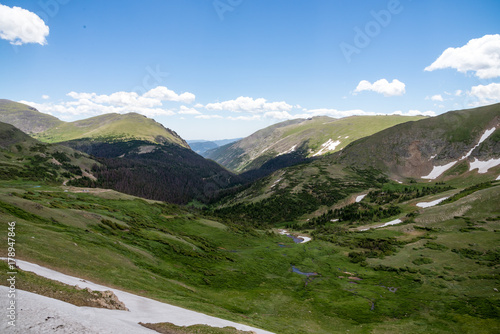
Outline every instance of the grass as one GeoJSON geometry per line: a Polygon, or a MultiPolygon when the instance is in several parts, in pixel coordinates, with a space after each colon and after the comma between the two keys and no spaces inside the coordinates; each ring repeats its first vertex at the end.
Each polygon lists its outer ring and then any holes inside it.
{"type": "Polygon", "coordinates": [[[291,147],[296,146],[296,150],[305,149],[305,156],[312,156],[321,149],[321,145],[330,139],[334,141],[339,140],[340,144],[333,150],[326,153],[331,153],[339,151],[355,140],[371,135],[377,132],[401,123],[419,120],[426,118],[421,116],[407,117],[391,115],[392,116],[356,116],[339,119],[335,119],[328,117],[315,117],[311,119],[298,121],[298,120],[283,122],[263,129],[235,144],[224,146],[214,151],[210,157],[224,166],[237,172],[242,172],[257,168],[283,152],[287,152],[291,147]]]}
{"type": "Polygon", "coordinates": [[[218,328],[212,327],[205,325],[179,326],[177,326],[171,323],[158,323],[154,324],[148,323],[139,323],[145,327],[151,329],[163,334],[250,334],[254,332],[240,331],[232,327],[218,328]]]}
{"type": "Polygon", "coordinates": [[[144,140],[152,142],[159,143],[164,141],[177,144],[184,147],[188,147],[186,143],[174,133],[153,120],[135,113],[124,114],[126,115],[114,114],[107,114],[73,122],[65,122],[57,126],[35,135],[35,138],[48,143],[54,143],[79,139],[92,139],[108,141],[111,140],[128,140],[132,139],[139,140],[144,140]]]}
{"type": "MultiPolygon", "coordinates": [[[[480,326],[485,333],[495,333],[499,325],[499,296],[494,290],[498,281],[498,265],[491,254],[498,249],[500,224],[497,206],[500,190],[499,185],[483,189],[439,208],[422,209],[413,223],[360,233],[346,231],[330,234],[331,241],[317,239],[305,244],[294,244],[291,239],[269,231],[253,229],[233,224],[223,224],[192,209],[140,199],[114,192],[76,193],[45,185],[35,189],[33,182],[0,182],[0,222],[16,221],[17,258],[31,261],[81,278],[212,315],[279,333],[321,333],[344,332],[356,333],[449,332],[474,333],[474,326],[480,326]],[[470,207],[463,215],[439,220],[440,214],[459,210],[465,203],[470,207]],[[304,272],[317,272],[317,276],[307,278],[292,271],[292,265],[304,272]],[[365,260],[354,263],[348,255],[353,252],[364,254],[365,260]],[[385,253],[369,248],[387,246],[390,241],[392,251],[385,253]],[[485,229],[460,232],[464,227],[481,227],[485,229]]],[[[6,224],[1,223],[0,242],[5,245],[6,224]]],[[[209,333],[215,329],[198,329],[209,333]]]]}

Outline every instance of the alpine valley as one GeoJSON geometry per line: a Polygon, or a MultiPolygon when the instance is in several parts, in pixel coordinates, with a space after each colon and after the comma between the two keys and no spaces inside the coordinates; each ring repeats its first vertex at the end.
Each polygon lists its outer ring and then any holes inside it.
{"type": "MultiPolygon", "coordinates": [[[[339,119],[324,117],[286,121],[260,130],[248,137],[220,146],[213,144],[199,145],[200,156],[174,131],[140,114],[107,114],[73,122],[65,122],[20,103],[0,99],[0,241],[6,246],[15,221],[15,258],[36,264],[88,281],[273,333],[498,333],[500,329],[500,104],[448,112],[435,117],[357,116],[339,119]]],[[[55,281],[22,269],[18,270],[16,288],[83,306],[125,309],[131,306],[101,294],[55,281]]],[[[166,333],[245,333],[231,327],[175,326],[171,321],[142,325],[166,333]]],[[[8,263],[0,260],[0,285],[7,285],[8,263]]],[[[0,248],[0,257],[9,257],[7,249],[0,248]]]]}

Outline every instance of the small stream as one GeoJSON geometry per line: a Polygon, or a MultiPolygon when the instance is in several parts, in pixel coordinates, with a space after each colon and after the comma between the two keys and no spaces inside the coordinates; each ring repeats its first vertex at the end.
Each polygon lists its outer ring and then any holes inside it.
{"type": "Polygon", "coordinates": [[[308,277],[312,276],[316,276],[319,274],[315,273],[308,273],[300,271],[299,269],[292,265],[291,268],[292,266],[292,270],[295,274],[296,273],[300,275],[303,275],[308,277]]]}

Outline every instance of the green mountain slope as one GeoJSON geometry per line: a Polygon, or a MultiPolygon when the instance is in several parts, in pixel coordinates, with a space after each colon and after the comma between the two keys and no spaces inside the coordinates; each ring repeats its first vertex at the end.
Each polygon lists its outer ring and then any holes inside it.
{"type": "MultiPolygon", "coordinates": [[[[400,225],[360,232],[350,227],[348,221],[307,229],[315,239],[305,244],[295,244],[291,238],[278,234],[276,230],[261,230],[230,223],[225,224],[194,211],[188,211],[178,206],[145,200],[103,189],[78,189],[70,187],[53,187],[38,183],[0,181],[0,221],[16,223],[16,258],[34,262],[73,276],[223,318],[284,334],[306,333],[327,334],[338,332],[360,333],[478,333],[496,333],[499,326],[500,299],[496,291],[498,284],[500,215],[496,205],[500,197],[500,185],[496,184],[439,207],[418,210],[418,216],[400,225]]],[[[42,291],[55,285],[49,281],[30,277],[33,291],[42,291]]],[[[7,265],[0,261],[0,284],[7,284],[7,265]]],[[[7,244],[7,223],[0,225],[0,242],[7,244]]],[[[435,195],[428,195],[418,199],[425,202],[433,199],[435,195]]],[[[0,256],[6,256],[6,247],[1,247],[0,256]]],[[[21,272],[18,283],[29,275],[21,272]]],[[[58,294],[71,293],[58,287],[58,294]]]]}
{"type": "Polygon", "coordinates": [[[401,123],[422,119],[424,117],[380,116],[355,116],[347,118],[335,119],[328,117],[316,117],[309,119],[299,119],[282,122],[258,131],[250,136],[239,141],[205,153],[205,156],[234,171],[242,172],[258,168],[268,161],[278,156],[298,152],[303,157],[319,156],[341,150],[353,141],[401,123]]]}
{"type": "MultiPolygon", "coordinates": [[[[369,158],[357,155],[359,165],[348,165],[343,152],[356,147],[356,142],[338,153],[274,172],[235,195],[229,196],[214,210],[198,210],[135,197],[107,189],[61,186],[62,173],[73,171],[51,161],[68,157],[72,166],[85,157],[67,147],[63,156],[56,145],[39,143],[8,124],[0,124],[0,166],[5,172],[0,180],[0,222],[16,222],[16,257],[50,267],[71,275],[205,313],[279,333],[446,333],[496,333],[500,325],[500,297],[498,293],[500,210],[500,181],[496,181],[500,166],[490,168],[486,174],[468,170],[438,182],[404,179],[402,185],[390,180],[391,173],[389,167],[378,170],[369,164],[361,165],[362,161],[383,159],[373,153],[369,158]],[[300,244],[279,233],[278,227],[288,229],[290,234],[311,236],[312,241],[300,244]],[[421,206],[445,198],[449,198],[434,207],[421,206]],[[17,170],[33,172],[15,174],[17,170]]],[[[66,144],[90,148],[109,156],[89,172],[107,175],[99,180],[112,179],[125,185],[134,184],[143,189],[164,183],[160,179],[164,161],[190,159],[182,150],[194,152],[176,145],[177,155],[163,144],[139,141],[115,142],[73,141],[66,144]],[[135,174],[139,169],[148,175],[135,174]]],[[[442,154],[461,156],[469,152],[497,116],[495,109],[479,109],[448,115],[457,123],[454,128],[437,118],[434,129],[455,138],[460,129],[474,130],[470,142],[455,152],[453,140],[443,139],[442,154]]],[[[469,157],[484,159],[496,157],[496,131],[491,134],[469,157]]],[[[31,277],[38,284],[32,288],[39,292],[53,283],[31,277]]],[[[7,223],[0,225],[0,242],[7,246],[7,223]]],[[[0,284],[6,284],[7,266],[0,262],[0,284]]],[[[0,247],[0,256],[6,256],[6,247],[0,247]]],[[[215,173],[212,182],[223,182],[215,173]]]]}
{"type": "MultiPolygon", "coordinates": [[[[495,180],[500,172],[500,103],[491,106],[459,111],[452,111],[439,116],[401,124],[355,141],[339,152],[308,162],[276,171],[220,203],[215,213],[255,224],[264,224],[284,222],[303,221],[333,208],[338,208],[353,200],[354,194],[384,187],[393,180],[407,184],[419,179],[424,185],[434,180],[441,182],[455,182],[461,187],[466,184],[495,180]]],[[[387,205],[380,210],[390,210],[387,205]]]]}
{"type": "Polygon", "coordinates": [[[15,180],[20,179],[25,180],[42,181],[60,184],[69,180],[84,177],[91,179],[95,179],[91,172],[92,167],[98,163],[85,154],[76,151],[68,147],[60,145],[42,143],[30,137],[12,125],[0,122],[0,179],[5,180],[15,180]]]}
{"type": "Polygon", "coordinates": [[[0,122],[11,124],[27,134],[37,134],[64,123],[64,122],[50,115],[38,112],[36,109],[27,105],[3,99],[0,99],[0,122]]]}
{"type": "Polygon", "coordinates": [[[60,142],[79,139],[86,139],[91,138],[100,141],[116,141],[143,140],[158,144],[171,143],[179,145],[183,147],[189,148],[188,144],[172,130],[166,128],[159,123],[142,115],[135,113],[129,113],[127,114],[107,114],[73,122],[64,123],[36,135],[36,138],[45,142],[60,142]]]}
{"type": "Polygon", "coordinates": [[[49,143],[55,143],[79,139],[92,139],[100,141],[116,141],[143,140],[158,144],[169,143],[176,144],[188,148],[190,147],[182,138],[173,131],[165,127],[158,122],[136,113],[118,114],[111,113],[73,122],[64,122],[52,116],[38,112],[36,109],[27,105],[7,100],[0,100],[0,121],[14,125],[22,131],[33,136],[41,141],[49,143]]]}
{"type": "Polygon", "coordinates": [[[90,154],[95,157],[102,165],[91,170],[98,180],[81,179],[73,182],[72,185],[78,185],[109,188],[133,195],[180,204],[186,204],[194,200],[206,203],[218,196],[220,191],[233,185],[241,183],[240,177],[233,174],[211,160],[205,159],[191,150],[174,144],[159,144],[138,140],[107,142],[101,142],[93,140],[76,140],[63,143],[76,150],[90,154]]]}
{"type": "MultiPolygon", "coordinates": [[[[174,132],[153,120],[136,113],[127,114],[107,114],[73,122],[56,122],[52,128],[47,123],[45,131],[34,134],[35,138],[47,144],[42,144],[17,130],[16,136],[22,136],[26,140],[35,143],[41,147],[53,147],[52,143],[60,143],[59,150],[66,152],[80,151],[95,157],[96,161],[86,166],[86,173],[78,178],[72,178],[67,184],[92,187],[105,187],[146,198],[166,201],[181,204],[207,202],[214,199],[223,189],[242,183],[239,178],[214,162],[205,159],[191,150],[188,144],[174,132]]],[[[37,112],[21,104],[9,103],[19,108],[4,115],[20,115],[20,110],[24,108],[30,112],[31,120],[43,114],[37,112]]],[[[37,118],[42,123],[46,118],[37,118]]],[[[64,181],[55,176],[54,180],[64,181]]]]}
{"type": "Polygon", "coordinates": [[[471,163],[477,160],[484,162],[500,158],[500,104],[494,104],[488,106],[465,110],[451,111],[441,115],[416,122],[401,124],[356,141],[344,149],[338,156],[331,159],[346,165],[355,166],[359,168],[374,167],[387,172],[390,176],[401,180],[405,178],[423,178],[434,179],[440,176],[450,176],[463,173],[471,169],[471,163]]]}

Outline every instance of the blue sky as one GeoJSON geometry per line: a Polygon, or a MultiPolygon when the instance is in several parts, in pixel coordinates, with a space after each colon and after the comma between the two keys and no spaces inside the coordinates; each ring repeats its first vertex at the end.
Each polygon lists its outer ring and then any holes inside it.
{"type": "Polygon", "coordinates": [[[341,117],[357,114],[420,114],[437,115],[450,110],[500,102],[500,1],[360,0],[162,0],[130,1],[56,0],[12,1],[0,0],[0,97],[23,102],[67,121],[86,118],[108,112],[139,112],[155,119],[187,139],[218,139],[244,137],[261,128],[286,119],[319,115],[341,117]]]}

